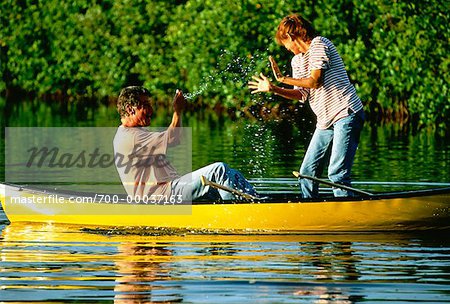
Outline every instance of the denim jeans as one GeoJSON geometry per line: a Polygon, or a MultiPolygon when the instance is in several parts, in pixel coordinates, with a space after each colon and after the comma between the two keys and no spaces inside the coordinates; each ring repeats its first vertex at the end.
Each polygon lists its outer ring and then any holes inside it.
{"type": "MultiPolygon", "coordinates": [[[[364,114],[362,110],[357,113],[350,113],[349,116],[340,119],[327,129],[316,129],[307,150],[300,169],[301,174],[319,178],[326,162],[327,151],[331,143],[331,151],[330,160],[328,168],[328,178],[335,183],[351,186],[351,168],[353,164],[355,154],[358,146],[361,130],[364,123],[364,114]]],[[[299,182],[303,198],[313,198],[318,197],[318,183],[310,180],[301,178],[299,182]]],[[[333,188],[333,192],[335,197],[349,196],[353,196],[353,192],[338,188],[333,188]]]]}
{"type": "Polygon", "coordinates": [[[208,180],[243,192],[252,195],[257,195],[256,191],[254,188],[239,171],[231,168],[227,164],[220,162],[216,162],[185,175],[172,181],[172,195],[182,195],[183,202],[191,202],[200,198],[204,198],[216,201],[217,200],[229,200],[236,199],[235,195],[229,192],[211,187],[212,186],[203,186],[201,182],[201,175],[205,176],[208,180]]]}

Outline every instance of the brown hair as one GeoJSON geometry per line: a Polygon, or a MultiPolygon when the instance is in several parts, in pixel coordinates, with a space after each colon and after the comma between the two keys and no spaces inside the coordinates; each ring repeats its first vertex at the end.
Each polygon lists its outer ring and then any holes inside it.
{"type": "Polygon", "coordinates": [[[305,42],[311,41],[317,34],[311,23],[307,20],[301,16],[297,14],[292,14],[283,18],[278,27],[275,37],[276,41],[279,45],[283,45],[282,41],[286,40],[289,36],[293,39],[300,39],[305,42]]]}
{"type": "Polygon", "coordinates": [[[150,97],[150,92],[146,88],[138,86],[130,86],[125,88],[121,91],[117,101],[117,110],[121,117],[125,117],[129,115],[127,111],[128,106],[134,107],[135,106],[139,106],[143,105],[142,97],[150,97]]]}

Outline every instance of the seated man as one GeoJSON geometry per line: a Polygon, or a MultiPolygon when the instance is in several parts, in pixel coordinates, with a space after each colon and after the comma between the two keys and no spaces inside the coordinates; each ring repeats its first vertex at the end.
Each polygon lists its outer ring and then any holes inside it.
{"type": "Polygon", "coordinates": [[[202,174],[209,180],[224,186],[252,195],[256,195],[255,189],[240,172],[231,168],[225,163],[217,162],[180,177],[169,161],[165,157],[168,147],[175,145],[179,142],[181,122],[181,115],[186,103],[185,99],[181,91],[177,90],[173,104],[174,111],[171,124],[165,132],[153,132],[147,129],[150,124],[153,111],[151,104],[149,91],[142,87],[132,86],[122,89],[117,102],[118,111],[121,117],[121,125],[119,126],[113,141],[116,166],[123,185],[128,195],[134,198],[142,198],[146,196],[181,197],[185,202],[201,198],[230,200],[236,198],[232,193],[208,186],[204,187],[201,182],[202,174]]]}

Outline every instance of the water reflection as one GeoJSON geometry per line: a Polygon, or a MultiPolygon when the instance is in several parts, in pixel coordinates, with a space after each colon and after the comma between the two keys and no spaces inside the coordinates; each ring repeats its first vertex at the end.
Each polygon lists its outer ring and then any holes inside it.
{"type": "MultiPolygon", "coordinates": [[[[362,301],[387,302],[450,302],[450,242],[448,231],[443,235],[436,234],[270,235],[261,236],[233,235],[209,235],[178,233],[150,236],[132,234],[88,233],[75,226],[40,224],[7,224],[4,215],[0,210],[0,301],[29,302],[69,301],[77,302],[100,301],[122,303],[164,303],[179,301],[213,303],[251,301],[277,303],[354,303],[362,301]]],[[[300,113],[297,118],[284,117],[280,119],[250,120],[205,111],[187,112],[182,122],[193,130],[193,168],[220,160],[240,169],[247,176],[273,188],[272,184],[281,178],[291,191],[299,191],[290,172],[298,169],[314,125],[300,113]]],[[[363,131],[353,170],[354,181],[395,182],[403,181],[420,182],[450,182],[450,143],[447,138],[428,130],[412,130],[394,125],[367,125],[363,131]]],[[[117,126],[118,120],[115,108],[104,105],[46,103],[39,100],[21,102],[0,100],[0,126],[20,127],[27,126],[51,127],[72,126],[117,126]]],[[[163,107],[159,107],[153,121],[155,126],[167,126],[171,117],[163,107]]],[[[1,131],[0,154],[4,151],[4,131],[1,131]]],[[[4,166],[4,157],[0,156],[0,168],[4,166]]],[[[4,178],[4,170],[0,169],[0,180],[4,178]]]]}
{"type": "Polygon", "coordinates": [[[196,252],[199,254],[204,255],[209,256],[207,255],[216,256],[231,256],[235,255],[240,251],[236,248],[233,247],[235,246],[231,243],[217,243],[213,242],[205,245],[196,252]]]}
{"type": "Polygon", "coordinates": [[[80,227],[67,225],[35,224],[8,224],[4,229],[0,238],[0,301],[14,301],[18,302],[64,300],[82,302],[93,298],[117,303],[222,302],[262,301],[295,303],[302,301],[317,303],[349,303],[385,299],[394,299],[400,301],[450,301],[450,251],[448,234],[439,237],[435,234],[363,234],[277,235],[206,235],[185,232],[153,235],[136,235],[137,231],[119,233],[119,229],[109,231],[92,229],[88,232],[82,231],[80,227]]]}
{"type": "Polygon", "coordinates": [[[329,303],[350,304],[359,302],[364,300],[364,296],[353,295],[353,296],[346,294],[347,292],[343,289],[338,287],[324,286],[317,286],[313,287],[308,287],[297,290],[293,294],[303,300],[307,300],[311,303],[325,304],[329,303]]]}
{"type": "Polygon", "coordinates": [[[361,276],[358,271],[356,266],[359,262],[358,257],[354,255],[351,242],[313,242],[315,243],[300,244],[300,249],[302,253],[312,257],[311,266],[308,268],[315,269],[311,273],[313,276],[314,280],[323,281],[338,280],[353,281],[357,281],[361,276]]]}
{"type": "Polygon", "coordinates": [[[300,272],[310,276],[310,282],[324,282],[324,284],[303,285],[299,288],[295,289],[292,294],[300,299],[313,303],[355,303],[364,300],[365,295],[354,295],[347,287],[341,288],[332,283],[342,281],[349,285],[357,285],[357,281],[361,278],[357,265],[359,261],[358,257],[354,255],[354,251],[352,248],[352,242],[313,242],[299,243],[299,257],[302,257],[299,262],[299,266],[300,272]]]}
{"type": "MultiPolygon", "coordinates": [[[[237,117],[224,112],[218,113],[211,111],[196,111],[186,112],[183,118],[183,124],[192,128],[193,140],[192,164],[194,169],[216,161],[224,161],[237,168],[250,178],[264,178],[291,177],[291,172],[298,169],[315,125],[307,118],[305,109],[296,109],[295,115],[281,115],[265,120],[260,120],[237,117]]],[[[363,130],[352,173],[355,181],[374,181],[449,182],[450,171],[450,141],[443,135],[427,129],[413,130],[393,124],[368,124],[363,130]]],[[[5,101],[0,98],[0,105],[6,114],[0,119],[0,126],[17,127],[31,126],[42,127],[81,127],[85,126],[116,127],[119,123],[115,107],[99,103],[75,103],[61,104],[35,100],[22,101],[12,100],[5,101]]],[[[167,126],[170,122],[171,116],[166,106],[158,107],[153,119],[153,126],[167,126]]],[[[3,139],[0,143],[0,152],[4,150],[3,139]]],[[[0,168],[0,177],[5,175],[0,168]]]]}
{"type": "Polygon", "coordinates": [[[161,291],[165,287],[159,286],[157,282],[171,279],[169,270],[164,268],[161,264],[170,260],[163,259],[172,255],[172,251],[159,244],[141,244],[126,243],[118,245],[118,254],[116,257],[115,265],[117,268],[117,278],[115,279],[114,294],[114,303],[121,304],[144,303],[170,303],[183,301],[181,295],[171,295],[169,299],[161,300],[153,299],[152,293],[156,291],[161,291]]]}

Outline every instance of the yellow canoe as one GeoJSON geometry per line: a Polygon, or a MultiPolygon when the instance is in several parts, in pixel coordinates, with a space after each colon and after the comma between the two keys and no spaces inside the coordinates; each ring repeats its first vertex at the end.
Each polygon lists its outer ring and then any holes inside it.
{"type": "Polygon", "coordinates": [[[85,193],[63,192],[37,190],[13,185],[0,184],[0,198],[3,209],[10,222],[32,222],[73,224],[85,226],[146,227],[231,231],[239,233],[320,232],[328,231],[332,232],[341,231],[392,231],[413,230],[450,229],[450,187],[437,189],[386,193],[378,194],[368,198],[354,198],[319,200],[301,200],[295,197],[277,196],[257,202],[218,203],[200,202],[189,205],[164,205],[149,203],[129,203],[122,196],[114,195],[108,197],[85,193]]]}

